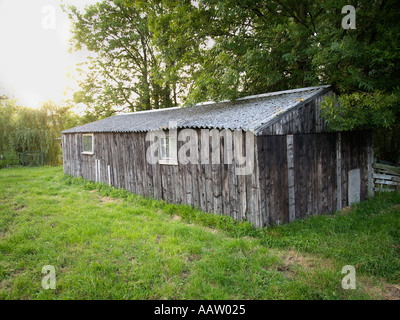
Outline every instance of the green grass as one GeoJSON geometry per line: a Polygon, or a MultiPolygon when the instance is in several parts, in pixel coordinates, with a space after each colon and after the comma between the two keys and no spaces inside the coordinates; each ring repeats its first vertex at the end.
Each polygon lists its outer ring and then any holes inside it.
{"type": "Polygon", "coordinates": [[[255,229],[248,223],[235,221],[229,217],[204,213],[188,206],[171,204],[135,195],[123,190],[63,175],[62,168],[25,168],[0,170],[0,299],[376,299],[387,298],[387,289],[400,281],[400,195],[395,193],[379,194],[375,198],[361,203],[345,214],[317,216],[282,226],[276,226],[265,229],[255,229]],[[341,270],[344,265],[354,265],[356,269],[357,290],[344,290],[341,286],[341,270]],[[56,270],[56,290],[42,288],[42,267],[46,265],[53,265],[56,270]]]}

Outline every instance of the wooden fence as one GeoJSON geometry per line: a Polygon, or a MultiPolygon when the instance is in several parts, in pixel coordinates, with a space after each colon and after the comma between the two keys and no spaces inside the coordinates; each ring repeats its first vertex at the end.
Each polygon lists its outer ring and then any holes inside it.
{"type": "Polygon", "coordinates": [[[396,191],[394,190],[400,191],[400,167],[397,167],[379,163],[373,163],[374,171],[373,177],[374,181],[375,191],[396,191]]]}

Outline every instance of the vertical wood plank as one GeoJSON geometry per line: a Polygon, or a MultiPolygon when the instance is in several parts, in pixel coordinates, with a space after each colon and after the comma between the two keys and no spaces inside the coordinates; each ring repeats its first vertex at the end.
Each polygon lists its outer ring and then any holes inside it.
{"type": "Polygon", "coordinates": [[[373,172],[373,166],[374,152],[372,134],[370,134],[369,137],[367,144],[368,144],[367,149],[367,162],[368,182],[368,194],[369,198],[374,196],[374,191],[373,172]]]}
{"type": "Polygon", "coordinates": [[[289,210],[289,222],[293,221],[295,218],[295,193],[294,160],[293,139],[293,135],[287,135],[286,137],[287,149],[287,156],[288,178],[288,188],[289,210]]]}
{"type": "Polygon", "coordinates": [[[336,179],[337,183],[336,187],[337,191],[337,202],[336,209],[341,211],[342,207],[342,166],[341,155],[342,151],[341,144],[342,146],[341,139],[341,133],[339,132],[337,133],[336,142],[336,179]]]}

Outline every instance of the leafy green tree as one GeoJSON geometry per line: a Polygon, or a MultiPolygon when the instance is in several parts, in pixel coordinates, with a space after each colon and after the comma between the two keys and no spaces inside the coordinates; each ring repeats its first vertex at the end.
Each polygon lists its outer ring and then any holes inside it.
{"type": "Polygon", "coordinates": [[[400,63],[400,14],[396,0],[269,0],[195,0],[116,0],[102,2],[96,5],[87,7],[83,14],[73,7],[66,9],[74,25],[72,42],[76,51],[85,46],[95,55],[88,63],[87,77],[81,83],[81,91],[75,94],[75,100],[91,106],[91,117],[108,116],[114,112],[114,106],[127,106],[131,111],[172,106],[182,101],[188,104],[209,100],[217,101],[272,91],[325,84],[331,84],[338,95],[336,99],[328,99],[323,106],[323,114],[332,130],[352,130],[362,128],[374,128],[378,156],[396,160],[400,159],[399,141],[400,63]],[[342,9],[346,4],[356,7],[356,29],[343,29],[342,22],[344,15],[342,9]]]}
{"type": "Polygon", "coordinates": [[[162,52],[174,55],[178,75],[186,78],[188,102],[230,99],[240,96],[315,84],[320,81],[312,61],[312,52],[315,39],[315,22],[320,17],[321,13],[316,3],[307,1],[256,1],[252,0],[238,1],[229,0],[225,1],[209,0],[195,2],[193,1],[152,1],[160,4],[164,11],[152,17],[150,24],[155,37],[154,42],[162,52]]]}
{"type": "Polygon", "coordinates": [[[346,1],[331,0],[324,3],[324,11],[318,35],[318,40],[321,45],[315,51],[313,63],[320,71],[319,76],[322,82],[333,84],[339,96],[337,101],[333,99],[327,100],[324,106],[323,113],[332,129],[350,130],[360,128],[375,128],[374,141],[376,155],[380,158],[400,163],[400,44],[400,14],[397,1],[386,0],[374,1],[353,1],[349,2],[356,8],[356,29],[345,30],[339,27],[341,21],[337,21],[335,17],[339,15],[343,6],[350,3],[346,1]]]}
{"type": "MultiPolygon", "coordinates": [[[[163,54],[172,54],[178,76],[186,75],[187,93],[187,102],[191,103],[208,100],[220,100],[278,90],[325,84],[331,84],[340,98],[327,100],[323,108],[323,114],[332,130],[351,130],[359,128],[376,128],[376,145],[383,145],[378,136],[392,137],[387,145],[398,146],[399,137],[400,63],[400,13],[397,2],[392,0],[364,0],[358,1],[338,0],[318,1],[300,0],[273,0],[269,1],[251,0],[234,1],[202,0],[197,1],[153,0],[150,6],[154,9],[158,6],[164,9],[151,16],[150,27],[154,35],[154,42],[163,54]],[[342,29],[342,7],[350,4],[356,8],[356,29],[342,29]]],[[[394,150],[384,155],[378,147],[378,156],[400,158],[400,149],[394,150]]]]}
{"type": "Polygon", "coordinates": [[[14,130],[14,125],[13,118],[16,108],[15,104],[15,100],[9,98],[3,95],[0,100],[0,161],[3,162],[7,161],[10,157],[14,159],[16,158],[14,150],[14,147],[12,133],[14,130]]]}
{"type": "Polygon", "coordinates": [[[43,104],[40,109],[17,106],[15,100],[6,98],[0,101],[0,158],[2,165],[7,164],[13,165],[18,164],[18,153],[22,153],[26,151],[43,151],[45,155],[45,163],[48,165],[58,165],[62,163],[61,141],[60,140],[62,130],[75,126],[80,122],[79,117],[71,111],[69,107],[60,107],[49,101],[43,104]]]}
{"type": "Polygon", "coordinates": [[[80,50],[85,47],[94,54],[81,68],[82,75],[86,75],[80,83],[81,90],[74,94],[75,102],[82,102],[90,108],[90,112],[96,117],[107,117],[115,112],[115,107],[124,107],[131,111],[140,110],[147,110],[155,108],[172,106],[170,81],[165,81],[160,71],[163,67],[163,61],[158,58],[151,42],[153,36],[148,27],[148,17],[146,12],[135,6],[125,6],[119,1],[105,1],[86,7],[83,13],[73,6],[64,7],[73,25],[73,37],[71,41],[74,50],[80,50]]]}
{"type": "Polygon", "coordinates": [[[46,154],[46,158],[47,164],[52,165],[62,164],[62,158],[61,131],[81,124],[81,120],[79,116],[72,112],[70,107],[66,106],[59,106],[51,101],[47,101],[40,107],[39,113],[44,119],[44,129],[47,133],[46,136],[47,140],[45,146],[46,154]]]}

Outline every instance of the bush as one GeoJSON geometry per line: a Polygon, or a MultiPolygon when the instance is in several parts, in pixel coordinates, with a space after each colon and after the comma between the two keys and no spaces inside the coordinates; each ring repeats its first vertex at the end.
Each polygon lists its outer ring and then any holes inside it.
{"type": "Polygon", "coordinates": [[[0,153],[0,170],[1,168],[5,168],[8,166],[14,166],[19,164],[18,161],[18,156],[16,152],[12,151],[10,152],[0,153]]]}

